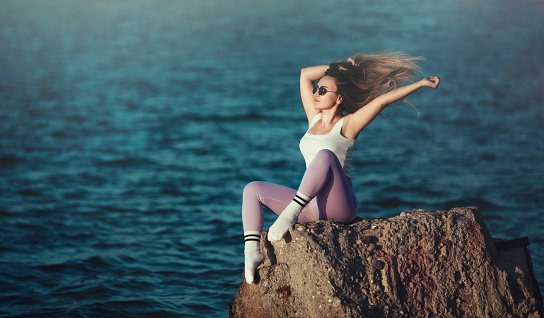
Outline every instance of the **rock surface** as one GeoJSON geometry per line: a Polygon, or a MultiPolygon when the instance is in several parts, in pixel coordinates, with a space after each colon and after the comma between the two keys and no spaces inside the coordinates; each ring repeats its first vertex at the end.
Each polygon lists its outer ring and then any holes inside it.
{"type": "Polygon", "coordinates": [[[535,279],[526,240],[505,241],[492,239],[478,208],[470,207],[434,212],[414,210],[389,219],[358,220],[348,225],[326,220],[293,226],[282,240],[272,244],[266,240],[266,231],[261,238],[261,249],[267,258],[257,271],[255,285],[249,285],[243,280],[233,301],[229,305],[229,317],[479,317],[544,317],[542,298],[535,279]]]}

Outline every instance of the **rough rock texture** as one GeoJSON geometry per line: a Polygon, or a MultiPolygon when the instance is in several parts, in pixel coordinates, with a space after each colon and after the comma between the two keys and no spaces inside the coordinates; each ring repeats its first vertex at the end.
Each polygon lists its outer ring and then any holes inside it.
{"type": "Polygon", "coordinates": [[[389,219],[356,220],[353,224],[346,225],[330,221],[322,221],[292,226],[284,239],[272,244],[266,240],[266,231],[261,238],[261,249],[267,258],[256,273],[256,284],[250,285],[243,281],[229,309],[229,317],[463,317],[544,317],[541,296],[534,276],[526,239],[502,242],[492,239],[478,209],[471,207],[432,212],[414,210],[389,219]]]}

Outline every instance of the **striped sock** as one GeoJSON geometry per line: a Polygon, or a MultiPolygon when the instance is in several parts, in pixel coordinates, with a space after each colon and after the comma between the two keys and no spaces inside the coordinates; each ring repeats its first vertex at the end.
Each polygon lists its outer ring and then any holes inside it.
{"type": "Polygon", "coordinates": [[[245,255],[245,279],[248,284],[252,284],[254,280],[255,272],[256,268],[264,261],[264,255],[260,251],[260,245],[261,231],[244,231],[245,247],[244,253],[245,255]]]}
{"type": "Polygon", "coordinates": [[[298,191],[292,202],[287,205],[287,206],[274,223],[270,228],[268,234],[268,240],[272,242],[278,241],[283,237],[290,227],[298,222],[298,216],[302,210],[311,200],[310,198],[298,191]]]}
{"type": "Polygon", "coordinates": [[[257,242],[257,248],[260,241],[261,237],[261,232],[259,231],[247,231],[245,232],[244,233],[244,237],[245,243],[252,242],[257,242]]]}
{"type": "Polygon", "coordinates": [[[311,200],[312,199],[303,194],[299,192],[298,191],[293,200],[295,202],[299,205],[301,206],[301,211],[311,200]]]}

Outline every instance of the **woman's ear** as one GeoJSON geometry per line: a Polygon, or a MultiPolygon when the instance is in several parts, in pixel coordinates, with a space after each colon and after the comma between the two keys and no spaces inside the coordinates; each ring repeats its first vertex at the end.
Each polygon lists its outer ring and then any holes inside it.
{"type": "Polygon", "coordinates": [[[336,95],[338,96],[337,99],[336,103],[339,105],[342,103],[342,96],[339,94],[336,95]]]}

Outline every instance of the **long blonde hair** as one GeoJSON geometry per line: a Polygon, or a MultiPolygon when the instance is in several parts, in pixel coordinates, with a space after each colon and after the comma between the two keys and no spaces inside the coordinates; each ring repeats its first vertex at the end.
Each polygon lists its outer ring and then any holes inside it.
{"type": "MultiPolygon", "coordinates": [[[[422,70],[414,63],[424,59],[421,57],[412,57],[402,52],[385,52],[368,54],[358,53],[352,57],[355,63],[355,65],[348,61],[336,61],[330,64],[328,69],[325,74],[332,77],[336,80],[337,88],[338,93],[342,96],[341,110],[349,113],[353,113],[365,105],[379,96],[397,88],[405,82],[413,82],[412,77],[422,70]]],[[[408,101],[402,100],[405,102],[413,106],[408,101]]]]}

